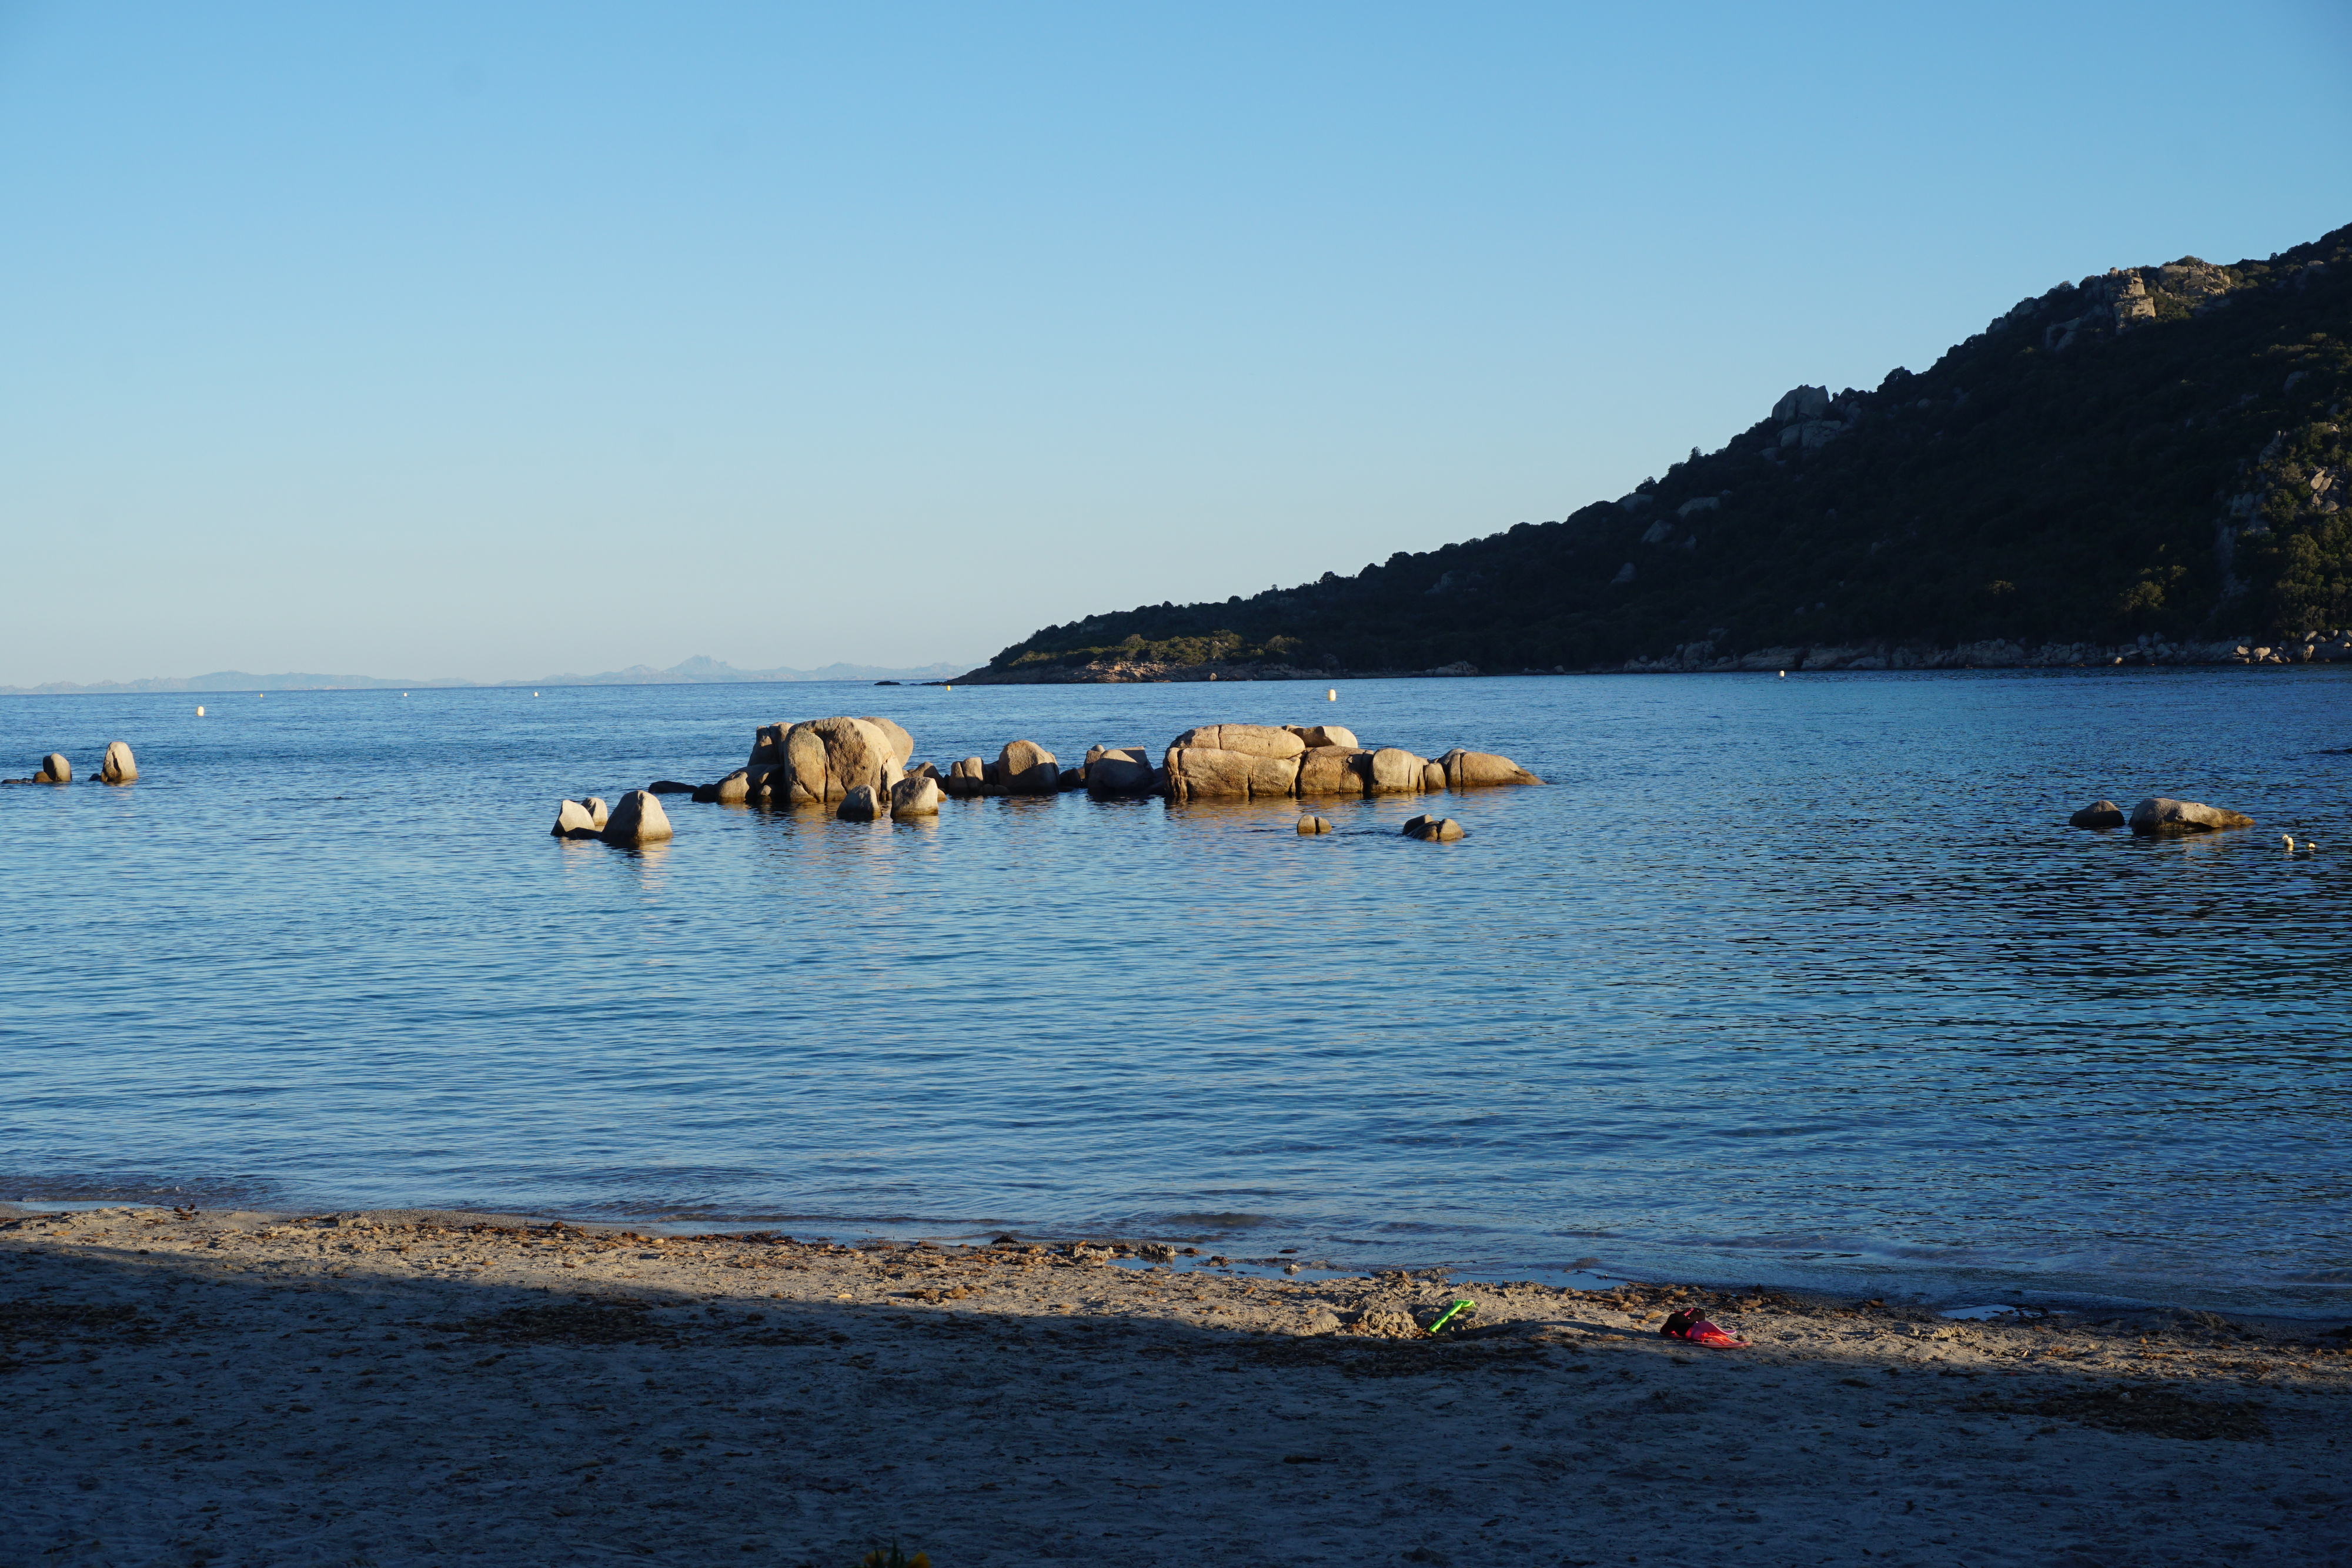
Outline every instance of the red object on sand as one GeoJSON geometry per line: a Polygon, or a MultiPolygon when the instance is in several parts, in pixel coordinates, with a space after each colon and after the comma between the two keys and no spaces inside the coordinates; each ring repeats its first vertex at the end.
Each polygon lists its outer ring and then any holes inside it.
{"type": "Polygon", "coordinates": [[[1744,1348],[1747,1343],[1729,1334],[1709,1321],[1688,1310],[1679,1310],[1670,1315],[1660,1331],[1663,1337],[1675,1338],[1712,1348],[1744,1348]]]}

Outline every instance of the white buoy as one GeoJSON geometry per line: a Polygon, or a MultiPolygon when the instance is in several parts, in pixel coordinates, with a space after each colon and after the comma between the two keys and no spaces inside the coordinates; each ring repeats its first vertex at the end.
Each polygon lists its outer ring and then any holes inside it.
{"type": "Polygon", "coordinates": [[[1779,678],[1785,679],[1786,674],[1786,670],[1778,672],[1779,678]]]}
{"type": "Polygon", "coordinates": [[[1327,701],[1331,701],[1336,702],[1337,695],[1335,688],[1327,690],[1327,701]]]}
{"type": "Polygon", "coordinates": [[[204,716],[205,712],[204,706],[198,705],[195,709],[195,713],[196,716],[204,716]]]}

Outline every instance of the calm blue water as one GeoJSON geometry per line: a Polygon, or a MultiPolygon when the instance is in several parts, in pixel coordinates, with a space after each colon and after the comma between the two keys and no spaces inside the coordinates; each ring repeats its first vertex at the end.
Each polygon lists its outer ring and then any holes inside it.
{"type": "Polygon", "coordinates": [[[766,1223],[800,1235],[1079,1233],[1197,1238],[1235,1253],[1709,1280],[1853,1285],[1981,1301],[2036,1291],[2319,1312],[2352,1299],[2352,1191],[2345,1146],[2352,953],[2352,683],[2326,670],[1486,680],[1284,685],[945,690],[818,685],[334,693],[186,696],[0,698],[0,753],[15,774],[54,747],[89,771],[109,737],[131,741],[144,773],[136,787],[0,789],[7,919],[0,928],[0,1197],[149,1196],[300,1207],[413,1205],[766,1223]],[[645,853],[548,838],[555,800],[740,766],[756,724],[835,712],[887,714],[940,764],[1029,736],[1073,760],[1090,742],[1160,744],[1196,721],[1335,721],[1432,756],[1457,742],[1510,753],[1553,784],[1441,798],[1472,836],[1441,847],[1396,836],[1423,800],[1319,804],[1339,832],[1297,839],[1293,810],[1050,800],[950,802],[936,824],[894,826],[670,802],[677,841],[645,853]],[[2251,810],[2257,831],[2169,844],[2065,829],[2074,806],[2161,790],[2251,810]],[[2282,829],[2324,845],[2288,858],[2282,829]]]}

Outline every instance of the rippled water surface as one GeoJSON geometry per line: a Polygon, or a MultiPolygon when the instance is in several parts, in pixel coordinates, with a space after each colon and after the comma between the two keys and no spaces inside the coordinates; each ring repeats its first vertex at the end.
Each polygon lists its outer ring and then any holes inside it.
{"type": "Polygon", "coordinates": [[[157,1192],[291,1207],[421,1205],[764,1223],[800,1234],[1180,1236],[1258,1255],[1842,1285],[1994,1301],[2030,1291],[2322,1312],[2352,1299],[2346,1125],[2352,988],[2352,672],[2323,670],[1561,678],[1280,685],[946,690],[822,685],[331,693],[186,696],[0,698],[0,754],[16,773],[56,748],[89,772],[110,737],[138,748],[138,785],[2,790],[7,919],[0,928],[0,1197],[88,1198],[157,1192]],[[556,799],[738,767],[757,723],[845,711],[892,716],[940,764],[1028,736],[1072,760],[1092,742],[1158,746],[1196,721],[1331,722],[1432,755],[1457,743],[1509,753],[1552,783],[1440,798],[1470,837],[1430,846],[1396,834],[1423,799],[1323,803],[1333,836],[1296,837],[1293,809],[1047,800],[950,802],[934,825],[671,804],[677,840],[645,853],[547,837],[556,799]],[[2076,805],[2162,791],[2241,807],[2261,826],[2209,840],[2151,843],[2063,826],[2076,805]]]}

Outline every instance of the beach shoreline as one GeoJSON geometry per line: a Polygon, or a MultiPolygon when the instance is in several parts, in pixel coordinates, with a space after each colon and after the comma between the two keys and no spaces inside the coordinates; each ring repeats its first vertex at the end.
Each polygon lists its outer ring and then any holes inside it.
{"type": "Polygon", "coordinates": [[[1329,1279],[1243,1273],[1080,1246],[804,1243],[761,1233],[694,1236],[414,1210],[304,1216],[125,1207],[63,1213],[0,1206],[0,1376],[12,1413],[5,1534],[42,1563],[736,1562],[845,1566],[893,1539],[935,1563],[2102,1563],[2160,1542],[2185,1561],[2311,1562],[2352,1536],[2341,1446],[2352,1434],[2352,1343],[2314,1328],[2179,1312],[1956,1323],[1914,1306],[1651,1285],[1593,1292],[1417,1270],[1329,1279]],[[1661,1318],[1695,1306],[1752,1343],[1716,1352],[1658,1337],[1661,1318]],[[1417,1326],[1457,1299],[1475,1300],[1467,1333],[1432,1339],[1417,1326]]]}

